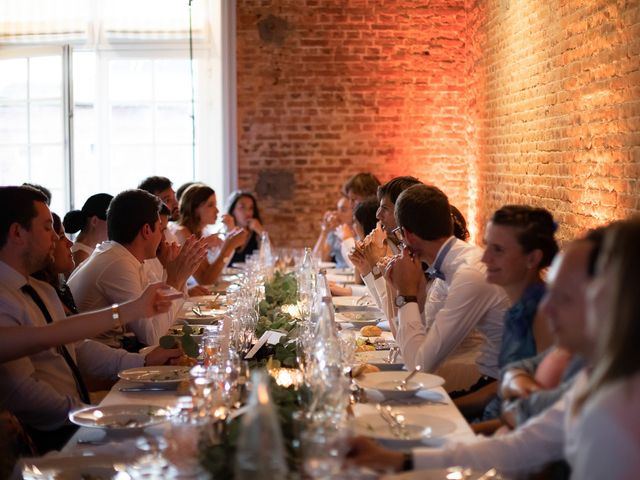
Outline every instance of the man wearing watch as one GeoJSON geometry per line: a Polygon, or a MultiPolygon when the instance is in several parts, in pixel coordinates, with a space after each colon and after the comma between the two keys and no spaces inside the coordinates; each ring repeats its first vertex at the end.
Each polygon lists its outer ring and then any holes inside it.
{"type": "Polygon", "coordinates": [[[436,187],[421,184],[412,186],[401,193],[395,204],[396,223],[401,229],[406,248],[388,264],[385,276],[396,289],[395,305],[398,309],[398,329],[396,338],[406,365],[410,370],[419,364],[425,372],[443,369],[455,358],[457,369],[449,368],[449,376],[440,371],[447,379],[448,390],[462,390],[466,393],[480,389],[498,377],[498,355],[502,338],[503,316],[508,304],[507,296],[501,289],[485,281],[484,266],[481,262],[482,250],[454,237],[451,209],[447,196],[436,187]],[[422,261],[430,266],[427,272],[436,287],[427,288],[422,261]],[[419,306],[426,299],[425,319],[422,318],[419,306]]]}

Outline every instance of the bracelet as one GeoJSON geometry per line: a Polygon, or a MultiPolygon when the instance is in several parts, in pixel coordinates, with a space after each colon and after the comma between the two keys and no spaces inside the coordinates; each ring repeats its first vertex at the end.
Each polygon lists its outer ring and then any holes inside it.
{"type": "Polygon", "coordinates": [[[404,452],[403,454],[402,471],[406,471],[413,470],[414,468],[414,461],[413,454],[410,452],[404,452]]]}
{"type": "Polygon", "coordinates": [[[111,305],[111,312],[112,318],[114,322],[114,326],[117,328],[124,330],[124,327],[121,321],[120,316],[119,304],[116,303],[111,305]]]}

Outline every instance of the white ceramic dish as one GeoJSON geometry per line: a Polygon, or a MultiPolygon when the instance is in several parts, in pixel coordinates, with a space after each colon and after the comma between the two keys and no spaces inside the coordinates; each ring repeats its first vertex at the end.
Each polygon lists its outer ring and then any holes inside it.
{"type": "Polygon", "coordinates": [[[189,380],[189,367],[183,366],[151,366],[149,367],[142,367],[129,369],[122,371],[118,374],[119,378],[129,381],[159,386],[162,385],[172,385],[177,384],[183,381],[189,380]]]}
{"type": "Polygon", "coordinates": [[[391,408],[397,418],[402,417],[404,427],[392,429],[378,412],[365,414],[355,417],[353,427],[354,433],[371,437],[385,442],[399,445],[408,444],[430,443],[451,433],[455,430],[455,423],[449,420],[399,408],[391,408]]]}
{"type": "Polygon", "coordinates": [[[335,296],[337,297],[332,297],[332,301],[335,307],[372,307],[377,308],[375,302],[372,297],[366,296],[335,296]]]}
{"type": "Polygon", "coordinates": [[[396,357],[395,363],[387,363],[386,361],[389,357],[389,350],[382,350],[376,351],[355,352],[355,359],[357,364],[366,363],[376,366],[382,371],[399,371],[403,369],[404,363],[400,356],[396,357]]]}
{"type": "Polygon", "coordinates": [[[70,412],[69,417],[71,422],[82,427],[99,428],[111,431],[130,431],[148,427],[162,423],[168,420],[169,414],[168,410],[161,407],[148,405],[111,405],[107,406],[94,406],[70,412]]]}
{"type": "Polygon", "coordinates": [[[354,269],[352,268],[347,267],[343,268],[327,268],[326,270],[326,274],[331,275],[336,275],[353,276],[354,274],[354,269]]]}
{"type": "Polygon", "coordinates": [[[357,384],[363,388],[376,390],[383,394],[386,399],[402,399],[414,397],[420,390],[434,388],[443,385],[445,381],[443,378],[436,375],[420,372],[417,374],[408,382],[406,390],[400,390],[396,388],[409,374],[405,371],[387,371],[366,374],[356,379],[357,384]]]}
{"type": "Polygon", "coordinates": [[[336,322],[350,323],[358,327],[366,326],[371,325],[375,325],[382,320],[381,315],[375,312],[363,312],[336,312],[335,317],[336,322]]]}

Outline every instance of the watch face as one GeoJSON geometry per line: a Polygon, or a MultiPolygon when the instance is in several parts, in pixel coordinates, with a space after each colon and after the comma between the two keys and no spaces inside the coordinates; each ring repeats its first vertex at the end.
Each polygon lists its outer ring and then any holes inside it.
{"type": "Polygon", "coordinates": [[[381,271],[378,265],[375,265],[372,269],[373,274],[377,276],[381,275],[381,271]]]}
{"type": "Polygon", "coordinates": [[[406,302],[404,296],[400,295],[396,297],[395,302],[395,303],[397,307],[401,307],[406,304],[406,302]]]}

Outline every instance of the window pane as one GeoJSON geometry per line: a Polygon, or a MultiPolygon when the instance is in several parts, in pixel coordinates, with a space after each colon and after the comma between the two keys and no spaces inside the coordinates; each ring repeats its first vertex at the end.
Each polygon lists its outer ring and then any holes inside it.
{"type": "Polygon", "coordinates": [[[85,144],[89,143],[94,144],[96,143],[97,123],[96,113],[93,105],[87,104],[76,104],[74,111],[74,144],[85,144]]]}
{"type": "Polygon", "coordinates": [[[66,205],[64,174],[65,176],[64,161],[64,155],[62,145],[57,145],[53,146],[31,146],[31,171],[30,182],[43,185],[51,190],[53,198],[51,207],[54,212],[64,214],[64,205],[66,205]]]}
{"type": "Polygon", "coordinates": [[[156,148],[155,171],[162,175],[166,176],[172,180],[175,188],[188,181],[193,181],[193,174],[192,151],[190,144],[181,146],[164,146],[156,148]]]}
{"type": "Polygon", "coordinates": [[[19,185],[27,181],[29,173],[28,152],[26,146],[0,146],[0,184],[5,185],[19,185]]]}
{"type": "Polygon", "coordinates": [[[0,61],[0,101],[7,100],[25,100],[27,96],[27,60],[24,58],[18,58],[16,59],[8,59],[0,61]]]}
{"type": "MultiPolygon", "coordinates": [[[[191,101],[191,80],[189,62],[188,60],[177,60],[159,60],[155,61],[155,80],[156,90],[155,95],[157,100],[162,101],[191,101]]],[[[194,64],[194,76],[197,72],[194,64]]]]}
{"type": "Polygon", "coordinates": [[[129,106],[117,105],[111,106],[110,125],[110,137],[111,143],[151,143],[153,139],[152,116],[152,108],[149,106],[139,106],[133,105],[129,106]]]}
{"type": "Polygon", "coordinates": [[[104,191],[104,187],[108,182],[102,172],[95,146],[93,143],[81,143],[76,142],[74,147],[74,175],[75,181],[74,202],[75,208],[80,208],[88,197],[99,192],[104,191]]]}
{"type": "Polygon", "coordinates": [[[73,52],[73,98],[75,104],[94,104],[96,96],[95,94],[96,68],[97,70],[96,56],[95,52],[73,52]]]}
{"type": "Polygon", "coordinates": [[[190,104],[172,104],[168,105],[158,105],[156,111],[156,138],[158,143],[190,143],[192,140],[192,129],[191,108],[190,104]]]}
{"type": "Polygon", "coordinates": [[[18,104],[14,105],[0,105],[0,144],[26,144],[28,140],[27,129],[27,108],[26,104],[18,104]]]}
{"type": "Polygon", "coordinates": [[[146,145],[144,146],[115,146],[110,149],[109,167],[110,183],[110,187],[113,191],[118,192],[127,189],[135,188],[142,179],[153,174],[152,146],[146,145]]]}
{"type": "Polygon", "coordinates": [[[152,99],[152,60],[133,60],[113,60],[109,62],[109,99],[114,102],[127,101],[139,102],[152,99]]]}
{"type": "Polygon", "coordinates": [[[62,59],[60,55],[53,56],[33,57],[30,60],[29,78],[30,84],[30,95],[31,99],[48,98],[54,98],[58,99],[62,97],[62,59]]]}
{"type": "Polygon", "coordinates": [[[30,139],[32,143],[63,143],[63,114],[62,107],[60,102],[39,102],[37,103],[31,103],[30,112],[30,124],[31,128],[30,133],[31,137],[30,139]]]}

